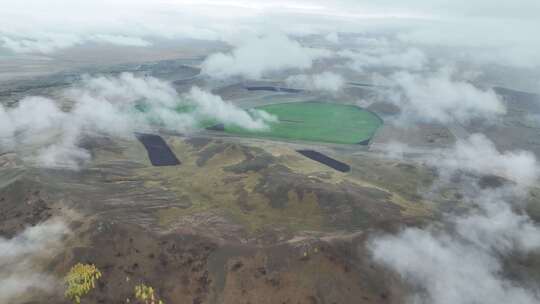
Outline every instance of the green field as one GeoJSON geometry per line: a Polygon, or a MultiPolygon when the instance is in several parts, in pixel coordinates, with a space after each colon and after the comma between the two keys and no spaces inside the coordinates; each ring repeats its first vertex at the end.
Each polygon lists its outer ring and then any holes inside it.
{"type": "MultiPolygon", "coordinates": [[[[235,125],[226,124],[223,131],[227,133],[245,136],[292,140],[297,140],[344,144],[356,144],[369,141],[376,131],[382,124],[382,120],[374,114],[355,106],[332,103],[312,102],[297,102],[293,103],[284,103],[261,106],[253,109],[264,111],[277,117],[278,121],[268,123],[270,129],[261,131],[248,130],[235,125]]],[[[206,119],[199,122],[199,128],[205,128],[220,125],[220,122],[212,119],[206,119]]],[[[179,113],[187,113],[197,110],[195,105],[180,105],[174,109],[179,113]]],[[[137,105],[136,110],[145,113],[150,113],[150,107],[143,105],[137,105]]],[[[163,124],[158,118],[151,116],[147,118],[154,124],[158,125],[163,124]]]]}
{"type": "Polygon", "coordinates": [[[231,125],[225,125],[225,132],[240,135],[282,139],[311,141],[344,144],[356,144],[370,140],[378,128],[382,125],[382,121],[379,117],[372,113],[355,106],[330,103],[308,102],[299,102],[297,103],[288,103],[274,104],[257,107],[255,109],[264,111],[277,117],[279,121],[269,123],[269,130],[261,131],[252,131],[231,125]]]}

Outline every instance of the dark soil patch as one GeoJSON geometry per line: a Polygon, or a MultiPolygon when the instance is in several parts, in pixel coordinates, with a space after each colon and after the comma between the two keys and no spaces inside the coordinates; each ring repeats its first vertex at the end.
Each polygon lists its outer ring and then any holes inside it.
{"type": "Polygon", "coordinates": [[[23,178],[12,183],[0,190],[0,205],[2,208],[2,212],[0,212],[0,236],[10,238],[30,226],[33,226],[44,221],[52,217],[53,211],[50,206],[47,197],[43,194],[39,185],[27,179],[23,178]]]}
{"type": "Polygon", "coordinates": [[[148,156],[153,166],[175,166],[180,164],[180,162],[164,140],[159,135],[136,133],[136,134],[135,134],[137,138],[144,146],[148,152],[148,156]]]}
{"type": "Polygon", "coordinates": [[[519,91],[501,87],[494,87],[493,89],[498,95],[526,103],[534,103],[540,100],[540,95],[539,95],[532,93],[519,91]]]}
{"type": "Polygon", "coordinates": [[[269,86],[252,86],[248,87],[244,87],[249,91],[267,91],[276,92],[295,93],[300,93],[303,91],[299,89],[296,89],[288,88],[269,86]]]}
{"type": "Polygon", "coordinates": [[[501,177],[493,175],[484,175],[486,176],[482,176],[478,182],[478,184],[482,189],[491,188],[499,188],[505,185],[505,184],[509,181],[501,177]]]}
{"type": "Polygon", "coordinates": [[[351,168],[350,166],[344,163],[329,157],[319,152],[312,150],[297,150],[297,152],[303,155],[308,158],[321,163],[338,171],[343,172],[348,172],[352,169],[351,168]]]}
{"type": "Polygon", "coordinates": [[[260,181],[255,187],[255,191],[266,196],[271,207],[277,209],[284,209],[289,207],[289,202],[288,192],[293,191],[297,194],[300,201],[308,194],[314,194],[317,198],[317,203],[325,215],[327,226],[348,231],[361,228],[386,226],[388,222],[401,223],[401,207],[391,202],[391,194],[375,188],[364,187],[348,182],[342,182],[338,184],[331,184],[313,177],[309,178],[303,175],[292,172],[288,168],[278,164],[269,169],[261,171],[262,177],[260,181]]]}
{"type": "Polygon", "coordinates": [[[216,125],[209,127],[206,128],[207,130],[212,131],[218,131],[222,132],[225,131],[225,125],[223,124],[216,124],[216,125]]]}
{"type": "Polygon", "coordinates": [[[358,143],[360,145],[366,146],[369,145],[370,141],[370,139],[366,140],[365,140],[358,143]]]}
{"type": "Polygon", "coordinates": [[[191,145],[196,149],[198,150],[203,148],[207,146],[212,140],[207,138],[197,137],[193,137],[185,140],[185,142],[191,145]]]}
{"type": "Polygon", "coordinates": [[[224,171],[232,172],[236,174],[240,174],[245,173],[252,171],[253,172],[257,172],[267,168],[271,165],[276,163],[276,159],[271,155],[267,153],[260,151],[255,154],[252,153],[246,149],[243,150],[244,154],[246,158],[245,160],[235,165],[229,166],[224,168],[224,171]]]}
{"type": "Polygon", "coordinates": [[[207,262],[209,255],[218,248],[215,243],[205,238],[191,235],[184,235],[172,234],[162,235],[153,233],[134,225],[108,222],[99,222],[94,225],[95,229],[84,232],[89,241],[87,246],[74,247],[56,267],[59,273],[66,273],[69,266],[78,262],[95,264],[101,271],[103,275],[98,286],[84,298],[84,303],[125,303],[128,298],[133,299],[133,289],[136,284],[145,283],[155,288],[160,297],[167,303],[192,303],[197,300],[205,303],[212,283],[212,278],[207,268],[207,262]]]}
{"type": "Polygon", "coordinates": [[[201,167],[205,165],[207,162],[209,160],[216,155],[222,153],[227,147],[227,145],[221,144],[214,144],[216,145],[207,146],[204,150],[199,153],[199,157],[196,161],[197,166],[201,167]]]}

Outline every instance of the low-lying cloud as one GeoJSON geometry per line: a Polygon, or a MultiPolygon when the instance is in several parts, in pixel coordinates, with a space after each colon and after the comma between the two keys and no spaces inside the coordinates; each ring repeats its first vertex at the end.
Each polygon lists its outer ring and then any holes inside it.
{"type": "Polygon", "coordinates": [[[82,37],[66,34],[45,34],[39,38],[8,36],[0,37],[0,45],[16,53],[30,53],[51,54],[59,50],[84,44],[89,42],[98,43],[106,43],[119,46],[144,47],[152,46],[152,43],[139,37],[133,37],[124,35],[104,34],[99,34],[82,37]]]}
{"type": "Polygon", "coordinates": [[[357,50],[345,50],[338,53],[338,56],[348,59],[350,62],[347,66],[360,72],[362,72],[367,68],[388,68],[403,69],[412,71],[416,71],[424,69],[428,62],[427,56],[421,51],[415,48],[409,48],[405,50],[397,49],[393,50],[385,46],[368,49],[361,48],[357,50]]]}
{"type": "Polygon", "coordinates": [[[54,291],[59,283],[55,277],[45,273],[43,269],[37,265],[43,265],[44,261],[50,261],[56,254],[60,252],[63,237],[67,235],[69,231],[65,224],[57,218],[28,228],[19,234],[10,239],[0,238],[0,303],[17,303],[25,300],[24,295],[30,290],[39,290],[47,292],[54,291]]]}
{"type": "Polygon", "coordinates": [[[514,182],[518,185],[527,187],[533,185],[538,181],[539,171],[537,161],[533,153],[528,151],[520,150],[507,151],[501,152],[495,147],[494,143],[482,134],[474,134],[464,140],[458,140],[454,148],[447,150],[435,150],[435,156],[430,158],[428,162],[431,165],[447,171],[467,170],[476,174],[495,175],[503,177],[514,182]]]}
{"type": "Polygon", "coordinates": [[[509,203],[504,200],[504,195],[490,190],[481,192],[474,199],[474,210],[465,215],[449,219],[445,224],[445,229],[438,226],[431,226],[425,229],[409,228],[396,235],[388,235],[373,239],[370,246],[374,259],[396,271],[418,292],[411,296],[410,303],[457,304],[488,303],[510,303],[531,304],[540,302],[540,297],[535,291],[519,285],[504,276],[502,258],[516,253],[525,254],[538,251],[540,247],[540,229],[527,215],[515,213],[509,203]]]}
{"type": "Polygon", "coordinates": [[[248,112],[219,97],[195,87],[188,93],[180,96],[169,83],[150,77],[137,77],[129,73],[124,73],[116,77],[104,76],[95,77],[85,76],[79,84],[63,92],[63,98],[69,101],[70,107],[67,111],[60,108],[60,102],[46,97],[25,97],[15,107],[9,108],[0,107],[1,128],[0,136],[4,149],[16,150],[21,147],[31,146],[36,152],[35,159],[40,166],[51,167],[78,168],[91,161],[90,152],[78,146],[80,141],[85,136],[105,135],[132,139],[133,132],[142,131],[155,131],[160,128],[182,132],[189,132],[197,128],[198,124],[208,120],[233,125],[252,130],[262,130],[268,128],[268,123],[275,121],[275,117],[261,111],[248,112]],[[193,108],[193,111],[178,111],[179,107],[193,108]]]}
{"type": "Polygon", "coordinates": [[[202,119],[208,118],[213,119],[225,124],[230,124],[240,126],[252,130],[265,130],[269,128],[268,123],[277,121],[277,118],[263,111],[257,110],[252,110],[249,112],[239,108],[231,103],[223,100],[221,97],[202,90],[197,87],[193,87],[187,96],[188,98],[194,102],[197,106],[194,114],[197,115],[202,119]]]}
{"type": "Polygon", "coordinates": [[[345,79],[341,75],[331,72],[325,72],[318,74],[313,74],[309,75],[305,74],[301,74],[289,76],[286,80],[286,82],[290,87],[301,88],[309,90],[336,93],[343,89],[343,88],[346,83],[345,79]]]}
{"type": "MultiPolygon", "coordinates": [[[[519,0],[517,5],[508,1],[496,2],[481,0],[456,2],[418,0],[404,4],[397,0],[388,1],[346,0],[334,1],[306,0],[293,3],[280,0],[224,1],[162,1],[122,0],[100,1],[80,0],[75,3],[67,0],[57,0],[46,2],[34,0],[8,1],[0,12],[0,47],[16,52],[47,53],[90,42],[108,43],[133,46],[148,46],[163,39],[190,38],[231,42],[236,35],[262,35],[270,29],[288,34],[305,36],[315,34],[325,35],[330,44],[344,43],[346,36],[336,33],[350,33],[392,37],[409,50],[434,50],[434,57],[484,64],[493,64],[526,68],[537,68],[540,64],[540,44],[537,39],[531,39],[539,25],[537,0],[519,0]]],[[[388,55],[388,60],[403,67],[408,64],[406,58],[410,59],[411,65],[416,68],[421,59],[416,51],[406,51],[403,56],[396,52],[388,55]]],[[[379,56],[360,55],[360,67],[370,62],[377,62],[379,56]]]]}
{"type": "MultiPolygon", "coordinates": [[[[469,233],[455,235],[432,228],[425,230],[410,228],[395,236],[387,236],[377,239],[372,243],[371,247],[375,260],[390,267],[399,273],[415,288],[423,290],[412,296],[410,303],[457,304],[488,303],[513,303],[528,304],[537,303],[540,299],[534,292],[526,289],[505,278],[502,274],[502,264],[498,259],[496,252],[492,250],[486,250],[473,244],[468,237],[469,233]]],[[[515,227],[499,227],[503,229],[515,229],[522,233],[523,228],[535,233],[540,233],[539,229],[528,220],[523,225],[515,227]]],[[[475,220],[490,221],[498,220],[499,215],[495,214],[493,219],[482,215],[476,216],[475,220]]],[[[499,251],[497,244],[487,244],[499,251]]],[[[512,218],[506,220],[514,221],[515,214],[511,214],[512,218]]],[[[517,241],[511,238],[504,241],[513,242],[517,241]]],[[[461,221],[471,221],[466,218],[461,221]]],[[[535,242],[536,248],[540,244],[535,242]]],[[[468,227],[472,229],[477,227],[468,227]]]]}
{"type": "Polygon", "coordinates": [[[450,123],[454,122],[465,123],[477,118],[486,119],[493,118],[506,113],[505,105],[492,89],[481,89],[466,81],[452,78],[452,73],[447,70],[442,70],[434,74],[425,74],[405,72],[394,73],[390,78],[396,86],[392,93],[386,96],[389,100],[401,108],[401,115],[403,120],[410,120],[424,122],[450,123]]]}
{"type": "Polygon", "coordinates": [[[271,34],[265,36],[252,38],[241,43],[229,53],[218,53],[210,56],[202,63],[202,71],[207,75],[218,78],[223,78],[233,76],[239,76],[252,79],[258,79],[267,73],[290,69],[298,69],[302,70],[311,68],[315,60],[321,58],[330,56],[330,52],[326,50],[309,48],[303,46],[298,42],[282,34],[271,34]]]}
{"type": "Polygon", "coordinates": [[[533,185],[538,181],[540,174],[538,163],[534,154],[530,151],[520,150],[500,151],[491,140],[481,133],[471,134],[468,138],[457,140],[453,147],[442,149],[435,148],[431,149],[416,147],[411,147],[405,143],[397,142],[392,142],[386,145],[381,145],[380,149],[386,156],[394,159],[405,160],[407,155],[417,155],[410,158],[437,169],[440,173],[440,177],[447,177],[458,171],[462,171],[469,172],[477,176],[488,175],[493,175],[502,177],[514,183],[520,187],[528,187],[533,185]]]}
{"type": "MultiPolygon", "coordinates": [[[[408,303],[459,304],[488,303],[510,303],[531,304],[540,302],[540,295],[537,290],[514,281],[506,276],[502,259],[539,252],[540,248],[540,227],[524,212],[523,207],[528,187],[536,183],[538,179],[538,164],[533,154],[525,151],[511,151],[501,152],[496,149],[493,143],[481,134],[474,134],[469,139],[458,141],[453,149],[426,151],[422,158],[428,165],[436,168],[441,175],[431,190],[441,195],[440,189],[446,189],[445,184],[457,182],[446,177],[466,172],[469,177],[457,183],[467,209],[459,214],[445,214],[442,223],[432,224],[423,229],[415,228],[407,228],[395,235],[385,235],[372,238],[369,244],[374,260],[397,272],[413,288],[408,303]],[[477,184],[478,178],[485,175],[498,175],[512,181],[496,189],[489,188],[481,189],[477,184]]],[[[402,144],[393,154],[407,150],[402,144]]]]}

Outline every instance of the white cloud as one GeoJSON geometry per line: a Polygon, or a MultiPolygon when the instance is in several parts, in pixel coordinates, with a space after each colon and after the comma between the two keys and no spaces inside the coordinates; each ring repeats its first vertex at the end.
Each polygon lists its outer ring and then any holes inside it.
{"type": "Polygon", "coordinates": [[[197,87],[193,87],[186,97],[197,105],[195,115],[200,115],[202,119],[214,119],[225,124],[231,124],[253,130],[264,130],[268,128],[267,122],[276,121],[277,119],[265,112],[256,110],[251,112],[251,115],[246,111],[237,107],[229,102],[225,101],[219,96],[204,91],[197,87]]]}
{"type": "Polygon", "coordinates": [[[290,34],[323,34],[336,41],[334,33],[364,33],[380,36],[390,36],[413,48],[451,48],[445,55],[457,55],[471,61],[525,67],[537,67],[540,63],[540,41],[532,38],[540,24],[538,16],[539,4],[536,0],[499,1],[495,4],[491,1],[482,0],[468,1],[416,0],[403,5],[403,1],[387,0],[374,2],[365,0],[341,0],[335,1],[307,0],[297,1],[293,4],[281,0],[223,1],[159,0],[150,2],[141,0],[81,1],[55,0],[46,2],[35,0],[21,0],[4,3],[0,16],[0,45],[17,52],[35,52],[50,53],[56,50],[92,41],[99,37],[102,42],[135,46],[146,46],[160,39],[192,38],[230,41],[231,36],[242,34],[263,34],[269,29],[290,34]]]}
{"type": "Polygon", "coordinates": [[[39,35],[41,37],[37,38],[28,36],[18,36],[10,35],[0,36],[0,46],[1,46],[16,53],[36,53],[49,54],[61,49],[68,48],[76,45],[82,43],[82,40],[78,37],[68,34],[44,33],[39,35]]]}
{"type": "Polygon", "coordinates": [[[402,109],[402,118],[426,122],[438,122],[443,123],[456,122],[465,123],[476,118],[493,118],[506,112],[505,106],[492,89],[480,89],[465,81],[452,79],[451,72],[442,70],[434,74],[414,74],[407,72],[399,72],[391,76],[391,80],[396,84],[397,88],[388,99],[402,109]]]}
{"type": "Polygon", "coordinates": [[[133,37],[122,35],[99,34],[91,37],[90,40],[98,42],[105,42],[117,45],[129,46],[142,47],[150,46],[153,44],[139,37],[133,37]]]}
{"type": "Polygon", "coordinates": [[[12,125],[17,132],[24,132],[28,131],[38,133],[46,129],[57,127],[63,119],[65,115],[56,105],[54,100],[42,97],[30,96],[31,97],[26,97],[19,102],[17,107],[14,108],[8,112],[12,125]]]}
{"type": "Polygon", "coordinates": [[[131,106],[133,102],[142,99],[148,100],[156,104],[166,106],[174,106],[178,101],[178,96],[175,89],[166,82],[153,77],[137,77],[131,73],[123,73],[116,77],[110,77],[104,76],[92,77],[86,76],[83,80],[81,88],[74,88],[72,95],[85,96],[102,100],[108,100],[121,107],[127,106],[131,106]]]}
{"type": "Polygon", "coordinates": [[[490,140],[481,134],[474,134],[465,140],[458,140],[453,149],[437,151],[433,158],[429,159],[430,164],[446,170],[465,170],[473,172],[477,174],[489,174],[501,176],[513,181],[519,185],[527,187],[536,183],[539,176],[538,165],[534,154],[528,151],[524,151],[520,150],[500,152],[490,140]]]}
{"type": "Polygon", "coordinates": [[[51,168],[64,168],[77,169],[82,167],[88,163],[91,159],[91,155],[90,152],[78,146],[78,145],[82,132],[81,126],[74,124],[70,125],[66,124],[68,126],[62,130],[61,138],[56,142],[40,149],[38,152],[37,160],[40,166],[51,168]]]}
{"type": "Polygon", "coordinates": [[[302,88],[310,90],[321,91],[325,91],[335,93],[342,89],[346,82],[344,78],[340,75],[332,72],[322,72],[324,73],[308,75],[302,74],[289,76],[286,80],[286,82],[289,86],[302,88]]]}
{"type": "Polygon", "coordinates": [[[490,190],[483,193],[484,197],[480,199],[479,206],[480,210],[464,217],[458,217],[454,219],[455,226],[459,235],[466,236],[468,241],[485,251],[508,253],[515,251],[527,253],[540,250],[540,228],[525,214],[519,214],[512,210],[512,206],[503,200],[497,198],[498,192],[490,190]]]}
{"type": "Polygon", "coordinates": [[[59,220],[53,219],[41,224],[28,228],[11,239],[0,238],[0,303],[17,303],[27,293],[29,289],[38,289],[44,291],[52,291],[58,283],[56,278],[45,273],[43,268],[37,265],[43,265],[44,261],[50,261],[60,251],[62,238],[69,232],[65,224],[59,220]]]}
{"type": "Polygon", "coordinates": [[[18,143],[23,144],[31,142],[38,142],[51,135],[46,133],[47,130],[57,130],[62,127],[62,123],[66,116],[57,106],[54,100],[42,97],[31,96],[22,99],[15,108],[5,108],[0,105],[0,115],[1,123],[0,139],[4,145],[0,146],[4,151],[13,149],[18,143]]]}
{"type": "Polygon", "coordinates": [[[345,50],[338,53],[339,57],[349,58],[353,64],[348,66],[359,71],[363,71],[366,68],[373,68],[382,67],[397,68],[415,71],[423,69],[427,63],[428,60],[426,55],[418,49],[414,48],[409,48],[405,50],[394,50],[383,47],[376,47],[372,49],[345,50]]]}
{"type": "Polygon", "coordinates": [[[116,45],[138,47],[146,47],[153,44],[139,37],[135,37],[123,35],[105,34],[98,34],[86,36],[80,36],[76,34],[64,33],[33,33],[25,36],[13,35],[12,34],[0,36],[0,45],[16,53],[33,53],[50,54],[62,49],[64,49],[89,42],[106,43],[116,45]]]}
{"type": "Polygon", "coordinates": [[[340,41],[339,34],[335,32],[333,32],[326,35],[325,38],[328,42],[335,44],[339,44],[340,41]]]}
{"type": "MultiPolygon", "coordinates": [[[[504,303],[537,304],[540,299],[534,292],[526,289],[505,278],[502,274],[502,264],[498,259],[497,251],[488,250],[475,245],[476,238],[470,238],[478,233],[484,233],[489,238],[505,238],[506,242],[520,242],[522,238],[520,234],[526,231],[528,236],[532,234],[533,238],[528,240],[530,246],[537,249],[540,244],[538,237],[540,230],[528,219],[521,219],[514,213],[503,211],[503,215],[496,211],[487,216],[483,215],[462,218],[457,224],[464,222],[473,223],[478,220],[497,225],[506,235],[497,235],[497,231],[481,229],[486,227],[468,226],[471,231],[460,231],[455,235],[433,228],[422,230],[415,228],[410,228],[394,236],[386,236],[375,239],[371,244],[371,249],[375,260],[390,267],[402,275],[405,280],[415,287],[424,290],[426,294],[420,293],[413,295],[409,302],[417,304],[423,303],[440,304],[504,303]],[[501,223],[497,220],[506,220],[501,223]],[[517,232],[511,234],[507,231],[517,232]]],[[[505,250],[495,240],[483,238],[481,244],[501,250],[505,250]]]]}
{"type": "Polygon", "coordinates": [[[330,52],[325,50],[308,48],[303,46],[298,42],[291,39],[284,35],[278,34],[272,34],[266,36],[253,38],[243,42],[229,53],[220,53],[214,54],[207,58],[202,65],[203,73],[213,77],[222,78],[233,76],[241,76],[256,79],[260,78],[266,73],[289,69],[307,69],[312,67],[314,60],[329,56],[330,52]]]}
{"type": "MultiPolygon", "coordinates": [[[[503,265],[503,260],[510,262],[518,254],[525,254],[540,252],[540,228],[521,208],[528,187],[537,183],[538,175],[538,164],[533,154],[525,151],[514,151],[500,152],[484,135],[474,134],[469,139],[457,141],[455,148],[432,151],[410,151],[424,153],[423,160],[439,172],[440,179],[436,181],[432,188],[440,196],[439,189],[447,189],[448,182],[459,190],[467,207],[458,214],[443,214],[442,223],[435,223],[423,229],[407,228],[397,234],[372,237],[369,244],[374,260],[397,272],[412,288],[409,303],[456,304],[489,303],[510,303],[531,304],[540,302],[540,295],[528,285],[523,286],[507,277],[503,265]],[[505,177],[513,182],[497,189],[488,189],[482,190],[476,185],[477,177],[486,175],[496,175],[505,177]],[[460,183],[447,177],[464,172],[468,173],[460,183]]],[[[401,145],[391,147],[391,152],[399,152],[409,151],[408,147],[401,145]]]]}
{"type": "Polygon", "coordinates": [[[477,176],[488,175],[493,175],[502,177],[515,183],[517,187],[522,188],[529,187],[536,184],[540,176],[540,172],[536,158],[532,152],[521,150],[499,151],[493,142],[482,134],[473,134],[465,139],[458,139],[452,148],[440,149],[430,149],[415,147],[411,147],[405,143],[395,142],[380,146],[381,151],[388,157],[394,159],[404,160],[406,155],[417,155],[412,158],[431,167],[438,169],[443,179],[451,175],[456,172],[461,171],[472,173],[477,176]]]}
{"type": "Polygon", "coordinates": [[[38,154],[36,159],[39,166],[77,169],[88,163],[91,159],[90,152],[78,146],[82,137],[100,135],[131,138],[134,131],[144,132],[162,128],[183,132],[189,132],[196,128],[199,122],[210,119],[223,123],[232,124],[248,129],[261,130],[268,127],[267,122],[275,121],[275,117],[260,111],[250,113],[219,97],[195,87],[188,94],[180,96],[170,84],[153,77],[137,77],[129,73],[123,73],[116,77],[104,76],[93,77],[84,76],[80,84],[63,91],[63,97],[71,102],[71,108],[66,111],[61,110],[56,101],[42,97],[27,97],[20,101],[16,107],[6,109],[0,106],[1,129],[0,138],[11,150],[29,146],[38,154]],[[178,113],[177,106],[194,106],[194,112],[178,113]],[[138,105],[146,108],[145,113],[135,109],[138,105]]]}
{"type": "MultiPolygon", "coordinates": [[[[231,30],[232,22],[227,19],[242,16],[245,9],[225,7],[219,11],[224,14],[210,14],[210,10],[218,7],[210,4],[162,1],[158,0],[151,3],[139,0],[123,0],[101,1],[80,0],[76,3],[68,0],[53,0],[44,5],[42,1],[30,0],[23,0],[16,3],[5,3],[0,14],[0,45],[17,52],[28,53],[51,53],[61,49],[90,42],[96,42],[134,46],[150,46],[152,39],[196,38],[218,40],[231,30]]],[[[234,28],[240,29],[241,25],[234,28]]]]}

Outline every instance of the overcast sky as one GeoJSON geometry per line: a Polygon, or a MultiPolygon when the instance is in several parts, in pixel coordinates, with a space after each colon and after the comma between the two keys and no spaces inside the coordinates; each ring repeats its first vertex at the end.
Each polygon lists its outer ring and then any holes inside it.
{"type": "Polygon", "coordinates": [[[5,50],[21,53],[50,53],[60,49],[91,42],[97,42],[144,47],[151,46],[155,38],[175,39],[180,38],[191,38],[230,41],[247,34],[259,34],[271,31],[278,31],[296,35],[331,32],[386,33],[394,35],[403,43],[450,47],[466,47],[488,49],[478,60],[491,61],[503,61],[508,64],[521,66],[540,65],[540,41],[535,32],[540,26],[540,0],[502,0],[498,1],[478,0],[465,1],[429,0],[413,0],[409,1],[387,0],[376,1],[354,0],[323,1],[319,0],[288,1],[278,0],[216,0],[212,1],[178,0],[156,0],[152,1],[132,0],[81,0],[77,1],[63,0],[27,0],[13,1],[3,0],[0,12],[0,45],[5,50]]]}

